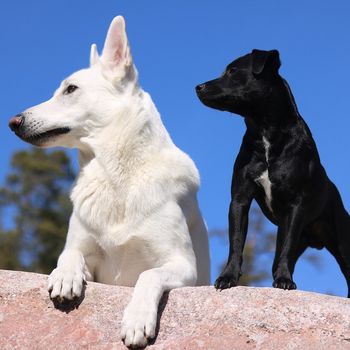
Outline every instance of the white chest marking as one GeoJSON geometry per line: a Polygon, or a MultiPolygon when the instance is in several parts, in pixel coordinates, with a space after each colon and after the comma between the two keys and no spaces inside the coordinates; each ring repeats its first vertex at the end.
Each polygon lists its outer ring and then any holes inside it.
{"type": "MultiPolygon", "coordinates": [[[[271,183],[269,177],[268,169],[267,169],[255,180],[264,188],[265,194],[265,200],[266,204],[271,211],[272,212],[271,202],[272,198],[271,187],[271,183]]],[[[268,166],[269,160],[269,152],[270,144],[267,139],[263,136],[263,140],[265,151],[265,156],[267,164],[268,166]]]]}
{"type": "Polygon", "coordinates": [[[270,144],[267,139],[263,136],[263,140],[265,151],[265,156],[267,164],[268,164],[269,160],[269,154],[270,144]]]}

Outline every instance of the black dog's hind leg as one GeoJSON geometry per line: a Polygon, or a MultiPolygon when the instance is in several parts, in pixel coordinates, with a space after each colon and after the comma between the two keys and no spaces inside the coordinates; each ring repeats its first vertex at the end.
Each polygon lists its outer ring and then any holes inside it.
{"type": "Polygon", "coordinates": [[[292,277],[297,259],[304,252],[307,247],[306,243],[301,239],[301,235],[303,227],[303,214],[302,216],[303,208],[299,205],[297,205],[292,208],[290,213],[286,217],[283,223],[278,228],[276,251],[273,266],[273,279],[274,277],[273,287],[284,289],[296,289],[296,285],[293,281],[292,277]]]}
{"type": "Polygon", "coordinates": [[[236,286],[241,275],[242,255],[247,233],[248,221],[248,214],[251,202],[251,199],[245,199],[239,202],[236,198],[240,196],[235,196],[235,198],[231,201],[229,211],[229,255],[227,264],[223,271],[214,284],[216,289],[224,289],[236,286]]]}
{"type": "MultiPolygon", "coordinates": [[[[347,297],[350,298],[350,242],[349,238],[340,243],[339,246],[339,254],[334,254],[335,257],[346,280],[348,289],[348,292],[347,297]]],[[[349,231],[347,229],[347,235],[349,235],[349,231]]],[[[349,226],[348,229],[350,228],[349,226]]]]}
{"type": "Polygon", "coordinates": [[[329,246],[327,246],[327,250],[332,254],[338,263],[343,274],[346,280],[348,288],[348,293],[347,297],[350,298],[350,262],[348,253],[349,254],[350,253],[349,248],[347,254],[344,254],[344,250],[340,251],[339,247],[329,246]]]}
{"type": "Polygon", "coordinates": [[[332,186],[330,190],[330,203],[329,207],[332,212],[330,226],[334,230],[330,234],[326,244],[326,249],[335,257],[346,280],[348,288],[348,298],[350,298],[350,217],[343,205],[341,197],[335,185],[332,182],[332,186]]]}
{"type": "Polygon", "coordinates": [[[335,227],[335,234],[332,235],[332,239],[330,239],[326,245],[327,250],[333,255],[338,263],[343,274],[346,280],[348,288],[348,298],[350,298],[350,218],[347,212],[344,207],[339,193],[334,185],[335,190],[333,196],[333,203],[334,217],[335,221],[332,226],[335,227]]]}

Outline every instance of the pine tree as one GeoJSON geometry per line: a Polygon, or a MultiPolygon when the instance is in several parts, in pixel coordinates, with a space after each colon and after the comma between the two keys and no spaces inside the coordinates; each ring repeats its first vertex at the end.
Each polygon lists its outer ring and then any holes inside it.
{"type": "Polygon", "coordinates": [[[69,190],[74,177],[74,172],[69,158],[64,151],[55,151],[49,152],[35,147],[29,150],[16,152],[12,157],[11,166],[11,171],[6,178],[5,184],[0,190],[0,209],[6,218],[0,227],[0,268],[7,269],[17,269],[48,273],[55,267],[58,256],[63,247],[67,231],[68,222],[71,211],[71,206],[69,198],[69,190]],[[3,228],[9,226],[8,230],[3,228]]]}

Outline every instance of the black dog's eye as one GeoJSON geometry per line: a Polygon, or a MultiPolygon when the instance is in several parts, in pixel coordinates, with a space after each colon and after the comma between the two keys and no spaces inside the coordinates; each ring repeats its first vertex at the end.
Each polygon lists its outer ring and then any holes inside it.
{"type": "Polygon", "coordinates": [[[236,67],[232,67],[228,69],[227,72],[228,75],[231,75],[238,70],[237,69],[236,67]]]}
{"type": "Polygon", "coordinates": [[[64,91],[63,93],[66,94],[70,94],[72,93],[77,89],[79,88],[75,85],[69,85],[64,91]]]}

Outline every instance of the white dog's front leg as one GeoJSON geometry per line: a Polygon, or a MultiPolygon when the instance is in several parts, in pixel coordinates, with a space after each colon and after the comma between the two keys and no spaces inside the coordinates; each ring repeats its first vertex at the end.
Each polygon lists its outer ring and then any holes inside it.
{"type": "Polygon", "coordinates": [[[126,346],[131,347],[142,347],[147,344],[147,340],[155,337],[155,333],[157,321],[158,305],[164,291],[179,287],[195,285],[196,279],[196,269],[194,265],[186,261],[182,258],[178,258],[173,261],[166,264],[161,267],[148,270],[140,274],[133,293],[132,299],[126,308],[123,315],[121,336],[126,346]]]}
{"type": "Polygon", "coordinates": [[[57,267],[51,273],[48,280],[48,289],[51,299],[57,299],[62,303],[65,299],[70,300],[80,297],[86,280],[92,280],[92,276],[88,270],[85,262],[84,255],[93,252],[94,244],[91,239],[91,238],[83,228],[73,213],[70,221],[66,244],[65,247],[58,260],[57,267]]]}
{"type": "Polygon", "coordinates": [[[50,274],[48,282],[48,288],[51,300],[58,298],[61,302],[65,299],[71,300],[81,296],[83,286],[86,280],[85,271],[85,261],[83,255],[80,251],[76,250],[65,249],[60,256],[58,262],[57,267],[50,274]]]}

